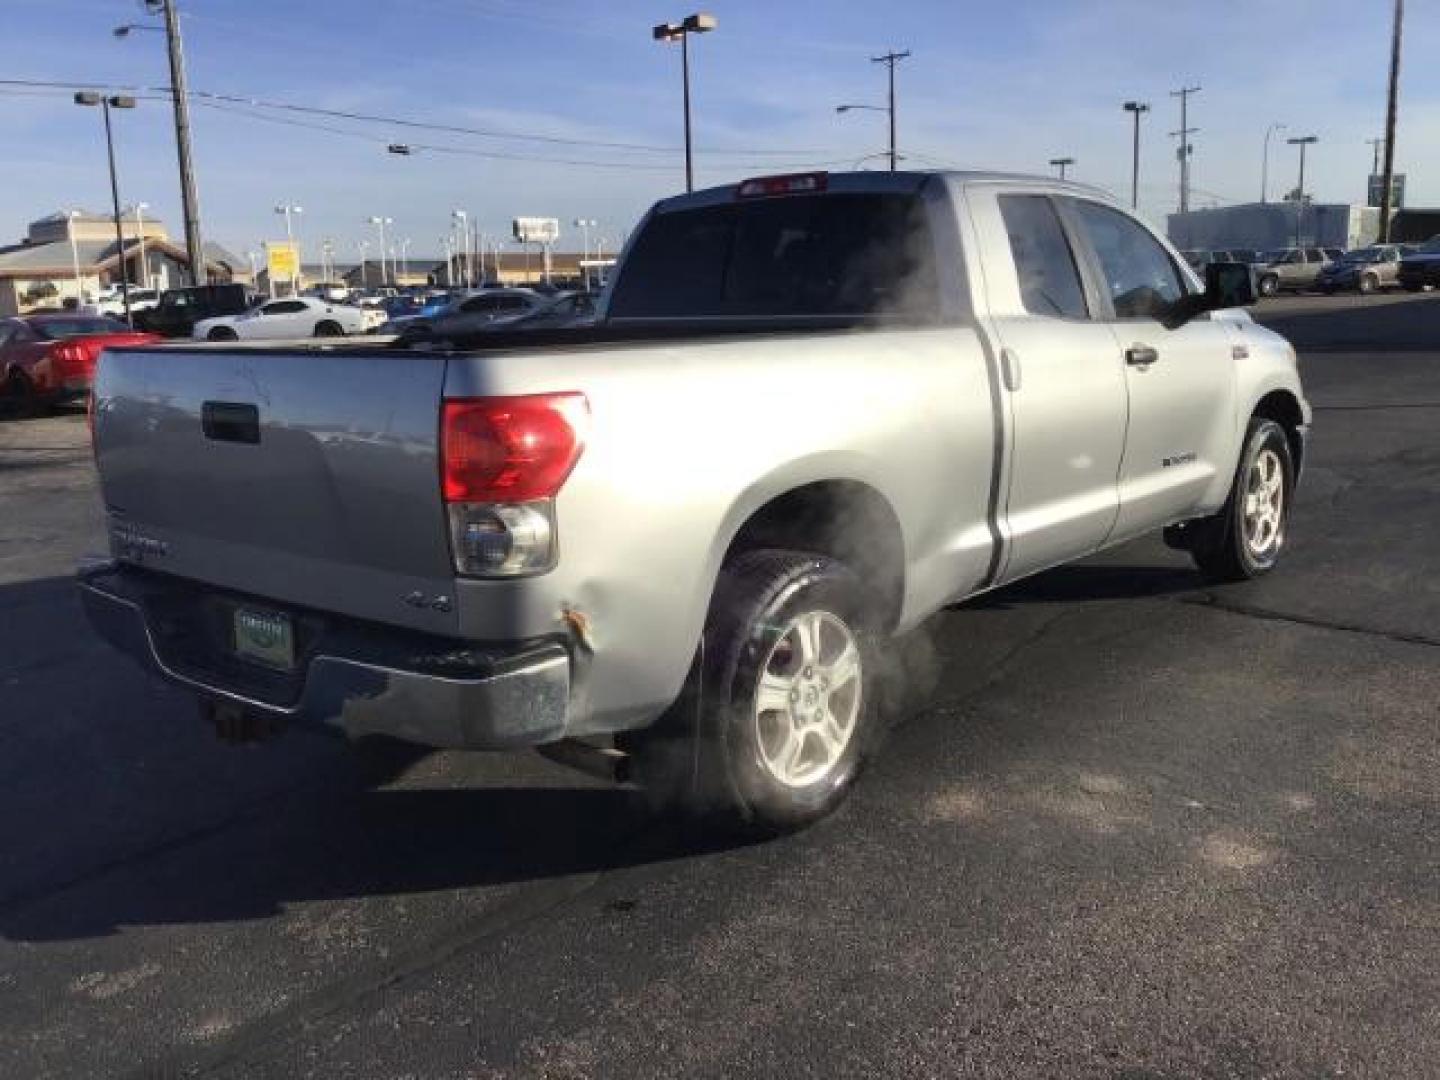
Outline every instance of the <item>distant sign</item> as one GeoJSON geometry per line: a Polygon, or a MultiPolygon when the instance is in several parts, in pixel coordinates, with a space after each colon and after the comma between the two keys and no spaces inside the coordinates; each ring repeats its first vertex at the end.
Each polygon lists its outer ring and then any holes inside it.
{"type": "MultiPolygon", "coordinates": [[[[1404,203],[1406,174],[1392,174],[1391,203],[1391,209],[1403,208],[1404,203]]],[[[1370,175],[1368,185],[1367,206],[1377,207],[1381,205],[1383,193],[1383,176],[1377,175],[1370,175]]]]}
{"type": "Polygon", "coordinates": [[[559,240],[559,222],[557,218],[518,217],[513,220],[513,236],[516,241],[523,243],[553,244],[559,240]]]}
{"type": "Polygon", "coordinates": [[[295,246],[289,243],[266,243],[267,270],[271,279],[295,280],[298,276],[300,267],[298,252],[295,246]]]}

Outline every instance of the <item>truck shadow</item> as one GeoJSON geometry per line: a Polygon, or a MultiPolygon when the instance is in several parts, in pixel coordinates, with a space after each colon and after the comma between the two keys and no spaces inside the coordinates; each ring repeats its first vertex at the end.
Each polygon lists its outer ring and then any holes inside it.
{"type": "MultiPolygon", "coordinates": [[[[683,827],[648,814],[634,792],[607,787],[490,755],[450,755],[432,770],[428,763],[396,787],[388,784],[422,755],[401,745],[357,755],[338,741],[296,733],[251,750],[218,747],[200,726],[188,696],[160,687],[105,650],[93,648],[67,578],[0,585],[0,721],[11,737],[12,758],[0,770],[0,830],[11,850],[0,861],[0,936],[17,941],[60,941],[110,935],[128,926],[219,923],[274,917],[291,905],[508,886],[700,856],[741,845],[738,840],[683,827]],[[23,822],[50,821],[41,832],[23,822]]],[[[1198,578],[1187,570],[1148,566],[1079,565],[1012,586],[971,606],[978,610],[1168,594],[1196,589],[1198,578]]],[[[905,682],[934,685],[935,656],[922,649],[905,682]]],[[[983,657],[948,656],[949,666],[976,666],[983,657]]],[[[913,697],[903,711],[913,716],[925,703],[913,697]]],[[[1004,640],[1026,632],[1018,627],[998,632],[1004,640]]]]}

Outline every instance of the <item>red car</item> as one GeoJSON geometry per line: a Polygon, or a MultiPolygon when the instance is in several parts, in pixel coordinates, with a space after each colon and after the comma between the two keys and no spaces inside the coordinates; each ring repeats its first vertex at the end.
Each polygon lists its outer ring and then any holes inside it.
{"type": "Polygon", "coordinates": [[[0,399],[27,412],[65,401],[84,398],[89,392],[97,360],[102,350],[110,346],[146,344],[163,340],[159,335],[133,331],[117,320],[98,316],[56,312],[0,319],[0,399]]]}

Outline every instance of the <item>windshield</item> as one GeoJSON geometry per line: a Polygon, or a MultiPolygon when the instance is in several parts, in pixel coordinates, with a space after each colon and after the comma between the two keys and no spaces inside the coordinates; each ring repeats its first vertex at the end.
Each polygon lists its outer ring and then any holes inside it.
{"type": "Polygon", "coordinates": [[[129,332],[129,327],[115,320],[104,318],[75,318],[71,319],[49,319],[31,325],[40,338],[47,340],[56,340],[87,335],[121,333],[129,332]]]}
{"type": "Polygon", "coordinates": [[[1276,263],[1285,261],[1290,252],[1286,249],[1271,249],[1262,253],[1261,257],[1261,261],[1265,263],[1276,263]]]}
{"type": "Polygon", "coordinates": [[[656,214],[644,227],[616,283],[609,314],[615,318],[668,318],[709,317],[744,318],[825,316],[852,317],[895,315],[932,319],[939,311],[933,245],[920,201],[915,196],[891,194],[833,194],[793,196],[721,204],[656,214]]]}
{"type": "Polygon", "coordinates": [[[1440,236],[1436,236],[1421,244],[1416,249],[1418,253],[1431,254],[1435,254],[1440,253],[1440,236]]]}
{"type": "Polygon", "coordinates": [[[1340,257],[1339,262],[1353,264],[1364,264],[1380,262],[1384,256],[1384,249],[1371,247],[1347,252],[1340,257]]]}

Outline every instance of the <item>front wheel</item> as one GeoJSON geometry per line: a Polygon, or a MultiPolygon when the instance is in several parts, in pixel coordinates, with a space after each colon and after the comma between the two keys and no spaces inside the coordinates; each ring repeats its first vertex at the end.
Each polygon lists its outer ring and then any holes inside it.
{"type": "Polygon", "coordinates": [[[344,331],[340,324],[332,320],[324,320],[317,324],[314,331],[314,336],[319,337],[336,337],[344,335],[344,331]]]}
{"type": "Polygon", "coordinates": [[[654,801],[753,832],[772,834],[802,828],[830,813],[848,793],[878,727],[875,689],[880,645],[872,630],[862,582],[844,565],[826,557],[778,550],[745,553],[723,567],[706,625],[694,689],[653,728],[633,736],[632,759],[636,778],[654,801]]]}
{"type": "Polygon", "coordinates": [[[1280,286],[1279,278],[1272,276],[1266,276],[1261,278],[1258,287],[1260,295],[1264,297],[1272,297],[1278,294],[1280,286]]]}
{"type": "Polygon", "coordinates": [[[1222,581],[1242,581],[1258,577],[1275,568],[1286,542],[1289,512],[1294,490],[1294,458],[1285,429],[1272,420],[1256,417],[1251,420],[1229,497],[1217,515],[1184,525],[1185,543],[1198,567],[1209,577],[1222,581]]]}
{"type": "Polygon", "coordinates": [[[1358,284],[1358,290],[1363,295],[1369,295],[1375,293],[1379,287],[1378,279],[1372,275],[1362,275],[1358,284]]]}

